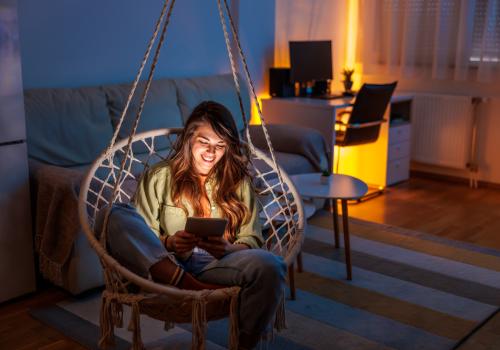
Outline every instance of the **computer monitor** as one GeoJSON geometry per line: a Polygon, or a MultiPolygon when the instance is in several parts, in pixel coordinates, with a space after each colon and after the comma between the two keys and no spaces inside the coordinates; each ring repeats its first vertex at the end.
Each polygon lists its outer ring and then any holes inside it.
{"type": "Polygon", "coordinates": [[[331,41],[289,41],[290,61],[291,68],[290,77],[292,82],[326,81],[327,80],[333,79],[332,68],[332,54],[331,41]]]}

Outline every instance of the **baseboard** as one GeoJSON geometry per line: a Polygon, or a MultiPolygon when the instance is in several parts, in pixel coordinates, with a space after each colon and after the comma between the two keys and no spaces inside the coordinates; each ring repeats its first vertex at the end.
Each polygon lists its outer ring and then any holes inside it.
{"type": "MultiPolygon", "coordinates": [[[[443,181],[469,186],[469,179],[461,177],[449,175],[427,172],[420,170],[410,170],[410,177],[414,177],[425,178],[439,181],[443,181]]],[[[478,181],[478,187],[488,188],[495,189],[500,189],[500,184],[484,181],[478,181]]]]}

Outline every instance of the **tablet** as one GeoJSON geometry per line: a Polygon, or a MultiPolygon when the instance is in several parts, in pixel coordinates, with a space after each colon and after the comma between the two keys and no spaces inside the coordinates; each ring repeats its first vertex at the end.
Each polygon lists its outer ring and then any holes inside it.
{"type": "Polygon", "coordinates": [[[188,217],[186,223],[184,231],[192,233],[199,237],[219,236],[223,236],[227,223],[227,219],[221,218],[212,218],[192,217],[188,217]]]}

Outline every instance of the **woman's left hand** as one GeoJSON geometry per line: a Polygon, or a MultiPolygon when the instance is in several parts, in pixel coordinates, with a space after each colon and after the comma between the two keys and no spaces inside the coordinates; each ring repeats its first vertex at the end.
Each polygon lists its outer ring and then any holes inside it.
{"type": "Polygon", "coordinates": [[[199,240],[197,246],[207,251],[213,256],[218,259],[219,259],[225,255],[230,252],[231,243],[222,237],[214,236],[209,236],[199,240]]]}

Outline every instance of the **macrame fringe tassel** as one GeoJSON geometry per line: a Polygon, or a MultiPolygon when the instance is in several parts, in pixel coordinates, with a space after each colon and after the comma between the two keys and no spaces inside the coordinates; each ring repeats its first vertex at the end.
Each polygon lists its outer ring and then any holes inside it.
{"type": "Polygon", "coordinates": [[[239,335],[238,314],[238,294],[231,296],[230,306],[229,321],[229,350],[237,350],[238,348],[239,335]]]}
{"type": "Polygon", "coordinates": [[[129,331],[133,331],[133,339],[132,350],[143,350],[144,346],[142,342],[141,335],[140,315],[139,302],[135,300],[132,304],[132,312],[128,328],[129,331]]]}
{"type": "Polygon", "coordinates": [[[287,328],[286,320],[285,305],[285,296],[284,291],[283,291],[278,307],[276,311],[274,327],[278,332],[282,330],[287,328]]]}
{"type": "Polygon", "coordinates": [[[206,317],[206,300],[202,299],[198,299],[193,301],[192,312],[192,350],[196,350],[205,349],[205,334],[207,322],[206,317]]]}
{"type": "Polygon", "coordinates": [[[111,346],[115,346],[114,331],[112,311],[111,298],[110,298],[103,294],[101,302],[100,317],[100,326],[101,334],[100,339],[97,346],[101,349],[105,349],[111,346]]]}
{"type": "Polygon", "coordinates": [[[123,326],[123,305],[115,300],[111,302],[111,307],[112,321],[114,326],[120,328],[124,327],[123,326]]]}

